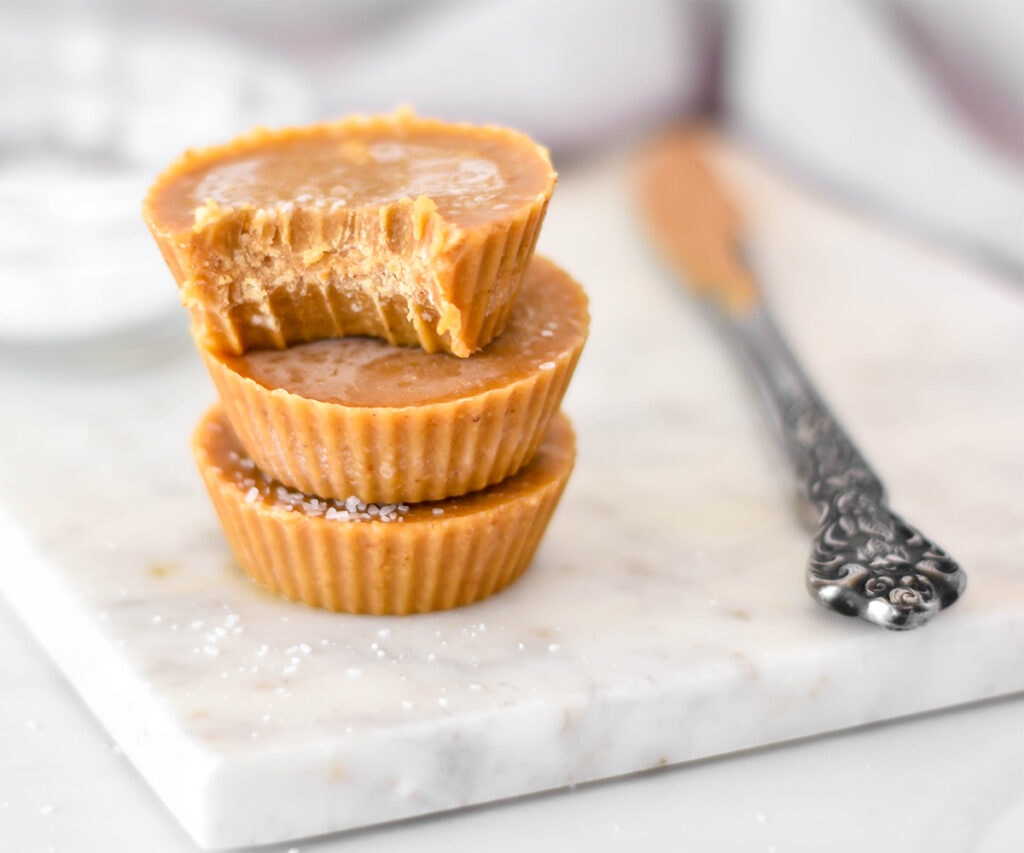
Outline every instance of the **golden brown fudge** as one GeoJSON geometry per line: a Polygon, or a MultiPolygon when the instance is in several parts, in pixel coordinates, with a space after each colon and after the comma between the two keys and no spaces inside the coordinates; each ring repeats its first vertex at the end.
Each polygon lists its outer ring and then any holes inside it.
{"type": "Polygon", "coordinates": [[[229,543],[240,565],[251,577],[274,593],[318,607],[354,613],[410,614],[450,608],[476,602],[500,590],[520,576],[529,565],[570,474],[575,456],[575,440],[567,418],[556,415],[532,462],[515,476],[468,496],[433,503],[386,505],[324,500],[287,488],[260,471],[238,442],[218,405],[200,422],[193,439],[193,450],[229,543]]]}
{"type": "Polygon", "coordinates": [[[267,474],[301,491],[342,500],[354,495],[367,502],[412,502],[441,499],[479,489],[514,473],[531,458],[564,394],[588,334],[589,320],[586,295],[576,281],[551,262],[538,256],[532,260],[505,332],[470,358],[460,359],[446,353],[427,354],[419,348],[395,347],[377,339],[357,337],[324,340],[280,350],[258,350],[234,357],[201,350],[233,428],[246,451],[267,474]]]}
{"type": "Polygon", "coordinates": [[[197,342],[210,351],[234,354],[339,336],[366,335],[465,357],[484,346],[504,328],[557,179],[546,150],[523,135],[505,129],[444,123],[401,112],[387,117],[348,119],[305,127],[255,131],[224,145],[187,152],[158,177],[144,201],[143,214],[180,288],[183,304],[190,310],[197,342]]]}

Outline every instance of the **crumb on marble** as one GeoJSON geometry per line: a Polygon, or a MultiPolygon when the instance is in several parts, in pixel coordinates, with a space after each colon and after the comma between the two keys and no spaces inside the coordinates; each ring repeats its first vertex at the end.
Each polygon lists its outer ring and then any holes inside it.
{"type": "Polygon", "coordinates": [[[151,564],[148,569],[148,574],[155,579],[161,579],[168,576],[173,573],[178,569],[178,563],[171,561],[165,561],[151,564]]]}

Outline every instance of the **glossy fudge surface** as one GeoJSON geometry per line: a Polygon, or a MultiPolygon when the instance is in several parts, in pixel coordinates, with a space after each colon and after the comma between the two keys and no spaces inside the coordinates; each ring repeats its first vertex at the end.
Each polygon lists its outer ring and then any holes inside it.
{"type": "Polygon", "coordinates": [[[440,499],[480,489],[510,475],[529,462],[569,384],[589,330],[589,315],[585,293],[573,277],[542,257],[533,258],[506,330],[486,347],[465,360],[446,353],[429,354],[417,347],[397,347],[370,337],[336,338],[298,345],[282,350],[255,350],[237,357],[202,350],[202,355],[239,440],[259,466],[283,482],[316,495],[344,499],[354,494],[368,501],[405,502],[440,499]]]}
{"type": "Polygon", "coordinates": [[[359,334],[465,357],[483,347],[503,330],[532,253],[556,179],[547,151],[522,134],[500,128],[444,123],[402,113],[380,118],[358,118],[276,131],[258,130],[221,146],[187,152],[157,179],[144,202],[143,213],[190,311],[197,340],[210,350],[239,354],[255,348],[283,348],[299,342],[359,334]]]}

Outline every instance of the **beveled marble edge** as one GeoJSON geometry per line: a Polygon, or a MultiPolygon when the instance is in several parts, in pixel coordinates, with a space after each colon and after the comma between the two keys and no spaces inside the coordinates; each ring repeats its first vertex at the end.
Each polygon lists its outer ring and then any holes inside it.
{"type": "Polygon", "coordinates": [[[70,586],[60,582],[58,570],[41,557],[6,509],[0,504],[0,539],[6,551],[4,569],[0,571],[0,592],[94,714],[186,829],[199,840],[209,820],[206,791],[223,759],[197,745],[180,726],[126,658],[118,653],[118,643],[105,635],[100,623],[75,597],[70,586]]]}
{"type": "Polygon", "coordinates": [[[940,642],[926,630],[898,637],[880,632],[831,645],[827,654],[795,654],[758,661],[737,655],[732,665],[709,672],[679,670],[673,678],[565,697],[568,701],[534,701],[442,721],[429,720],[310,739],[290,746],[221,754],[190,739],[117,648],[0,507],[0,540],[8,545],[11,565],[32,576],[32,584],[20,583],[12,570],[0,574],[0,590],[173,814],[202,847],[212,849],[277,842],[381,823],[639,772],[1024,691],[1024,676],[1015,650],[1024,646],[1024,625],[1015,612],[972,614],[945,628],[940,642]],[[945,679],[923,682],[905,667],[907,656],[922,663],[919,673],[933,672],[939,657],[945,679]],[[893,640],[902,644],[899,655],[885,655],[885,644],[893,640]],[[302,809],[280,808],[301,792],[302,809]]]}

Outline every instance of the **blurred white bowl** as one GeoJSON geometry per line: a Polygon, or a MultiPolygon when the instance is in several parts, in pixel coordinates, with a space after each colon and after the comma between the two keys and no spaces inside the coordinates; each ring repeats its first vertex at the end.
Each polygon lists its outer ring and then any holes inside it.
{"type": "Polygon", "coordinates": [[[139,205],[149,183],[174,156],[188,146],[222,141],[257,124],[278,125],[307,120],[312,113],[312,95],[306,81],[283,63],[204,33],[147,29],[137,24],[72,15],[65,9],[18,15],[0,10],[0,234],[0,342],[39,344],[91,341],[137,328],[150,328],[177,309],[177,290],[142,222],[139,205]]]}

